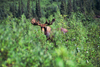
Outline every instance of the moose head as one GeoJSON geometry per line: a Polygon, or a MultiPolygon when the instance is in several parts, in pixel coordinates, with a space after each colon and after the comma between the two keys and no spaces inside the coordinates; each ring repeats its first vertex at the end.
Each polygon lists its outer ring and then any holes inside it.
{"type": "MultiPolygon", "coordinates": [[[[52,21],[49,20],[49,22],[46,20],[45,24],[41,24],[38,20],[37,22],[35,18],[34,17],[31,21],[31,22],[33,25],[37,25],[41,27],[42,32],[43,31],[47,38],[51,37],[50,36],[51,31],[51,27],[48,25],[52,25],[55,20],[56,19],[52,19],[52,21]]],[[[63,33],[67,33],[68,31],[68,30],[64,28],[60,28],[60,29],[63,33]]]]}

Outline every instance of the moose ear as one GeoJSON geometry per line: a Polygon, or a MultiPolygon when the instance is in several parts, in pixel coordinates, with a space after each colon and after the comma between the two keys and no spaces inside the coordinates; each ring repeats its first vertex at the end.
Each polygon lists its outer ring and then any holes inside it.
{"type": "Polygon", "coordinates": [[[47,19],[46,20],[45,24],[48,24],[47,19]]]}
{"type": "Polygon", "coordinates": [[[53,20],[52,18],[52,23],[51,23],[52,25],[55,20],[55,17],[53,20]]]}
{"type": "Polygon", "coordinates": [[[56,21],[55,20],[55,19],[56,18],[52,19],[52,22],[56,21]]]}

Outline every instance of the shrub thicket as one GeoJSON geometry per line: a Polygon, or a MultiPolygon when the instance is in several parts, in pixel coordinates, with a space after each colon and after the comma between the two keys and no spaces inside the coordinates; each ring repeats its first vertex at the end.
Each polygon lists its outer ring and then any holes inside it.
{"type": "Polygon", "coordinates": [[[40,5],[37,4],[37,10],[36,10],[36,0],[30,0],[26,1],[26,0],[17,1],[8,0],[10,1],[1,0],[0,5],[0,7],[4,5],[4,8],[1,8],[0,13],[0,59],[0,67],[100,67],[100,24],[99,13],[96,11],[99,11],[99,8],[96,5],[96,3],[99,3],[99,1],[91,1],[92,2],[88,5],[91,6],[92,4],[92,9],[91,7],[87,7],[87,3],[91,2],[89,1],[91,0],[86,1],[82,0],[82,1],[75,0],[67,1],[64,0],[61,2],[66,4],[64,5],[63,6],[60,1],[62,0],[38,0],[40,5]],[[32,19],[26,19],[28,18],[32,18],[32,15],[40,20],[41,23],[45,23],[46,19],[48,20],[52,20],[54,18],[57,20],[50,26],[52,29],[52,34],[50,35],[54,35],[52,41],[48,40],[47,39],[43,32],[41,32],[41,28],[38,26],[36,26],[32,25],[30,21],[32,19]],[[68,29],[68,32],[64,34],[57,29],[62,27],[68,29]],[[36,11],[38,10],[41,10],[39,11],[36,15],[36,11]],[[88,11],[86,10],[91,9],[91,12],[88,11]],[[62,5],[63,8],[62,10],[60,10],[62,5]],[[62,11],[63,15],[61,15],[61,11],[62,11]],[[6,3],[7,3],[8,1],[8,4],[3,4],[6,3]],[[40,12],[41,11],[41,16],[40,14],[39,16],[40,12]],[[95,4],[93,4],[93,2],[95,2],[95,4]],[[94,16],[98,14],[98,16],[94,16]],[[66,8],[68,8],[69,9],[64,9],[66,8]],[[7,5],[9,4],[11,4],[11,5],[7,5]],[[96,9],[95,9],[96,7],[98,8],[96,9]],[[55,45],[56,43],[56,47],[55,45]]]}
{"type": "MultiPolygon", "coordinates": [[[[30,20],[27,20],[24,14],[23,16],[22,14],[21,19],[13,18],[9,16],[7,19],[3,20],[0,26],[0,36],[1,34],[0,41],[0,66],[4,66],[2,67],[9,66],[17,67],[22,66],[20,67],[27,66],[32,66],[36,67],[41,66],[45,67],[49,66],[56,67],[58,66],[63,67],[69,66],[67,67],[76,67],[85,66],[87,67],[92,66],[90,67],[96,66],[100,66],[99,64],[100,60],[99,58],[100,52],[99,54],[100,48],[100,40],[99,42],[100,36],[99,31],[100,27],[99,19],[95,20],[91,23],[88,24],[84,26],[82,21],[81,20],[81,19],[76,20],[75,14],[72,15],[70,20],[69,18],[67,22],[66,22],[60,14],[58,11],[58,14],[55,14],[56,21],[55,22],[51,27],[54,35],[55,35],[54,39],[56,43],[57,47],[54,46],[55,43],[50,41],[46,41],[46,37],[45,36],[41,31],[40,27],[38,26],[33,26],[30,22],[30,20]],[[63,26],[64,28],[68,28],[68,33],[64,34],[57,30],[54,30],[63,26]]],[[[49,18],[53,18],[51,15],[49,18]]],[[[87,24],[87,21],[83,22],[85,23],[86,22],[87,24]]],[[[44,19],[45,21],[45,18],[44,19]]]]}

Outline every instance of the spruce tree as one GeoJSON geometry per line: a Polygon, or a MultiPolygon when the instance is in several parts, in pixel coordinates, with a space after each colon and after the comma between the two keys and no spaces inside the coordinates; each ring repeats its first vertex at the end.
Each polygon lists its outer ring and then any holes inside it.
{"type": "Polygon", "coordinates": [[[60,11],[62,15],[66,15],[66,9],[67,11],[66,6],[66,1],[65,0],[61,0],[61,2],[60,9],[61,7],[60,11]]]}
{"type": "Polygon", "coordinates": [[[21,1],[21,14],[25,13],[24,12],[24,5],[22,0],[21,1]]]}
{"type": "Polygon", "coordinates": [[[80,10],[83,14],[84,10],[84,0],[81,0],[80,3],[80,10]]]}
{"type": "Polygon", "coordinates": [[[24,12],[23,5],[24,7],[23,1],[21,0],[19,0],[19,4],[18,9],[17,17],[21,17],[21,16],[24,12]]]}
{"type": "Polygon", "coordinates": [[[34,17],[36,18],[35,8],[34,10],[35,6],[34,8],[34,2],[33,4],[34,0],[32,0],[32,17],[34,17]]]}
{"type": "Polygon", "coordinates": [[[20,0],[19,1],[18,13],[17,17],[20,17],[21,15],[21,5],[20,0]]]}
{"type": "Polygon", "coordinates": [[[26,17],[29,18],[31,17],[31,11],[30,4],[30,0],[28,0],[27,3],[27,13],[26,17]]]}
{"type": "Polygon", "coordinates": [[[73,0],[73,11],[76,12],[77,10],[76,4],[76,0],[73,0]]]}
{"type": "Polygon", "coordinates": [[[13,4],[10,5],[10,10],[12,13],[14,18],[15,16],[16,18],[17,12],[17,8],[15,0],[13,0],[13,4]]]}
{"type": "Polygon", "coordinates": [[[68,4],[67,13],[70,17],[72,10],[72,5],[71,0],[68,0],[68,4]]]}
{"type": "Polygon", "coordinates": [[[41,11],[40,4],[40,0],[36,0],[36,14],[38,18],[39,21],[41,17],[41,11]]]}

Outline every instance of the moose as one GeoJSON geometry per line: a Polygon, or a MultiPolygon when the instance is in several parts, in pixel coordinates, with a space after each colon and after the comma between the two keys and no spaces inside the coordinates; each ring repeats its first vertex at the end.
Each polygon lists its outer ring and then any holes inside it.
{"type": "MultiPolygon", "coordinates": [[[[37,25],[41,27],[42,33],[43,31],[46,36],[48,40],[49,38],[50,40],[51,27],[48,25],[52,25],[54,23],[55,19],[56,18],[52,19],[52,21],[49,20],[49,22],[46,20],[45,24],[42,24],[34,18],[32,18],[31,22],[33,25],[37,25]]],[[[59,28],[64,34],[68,32],[68,30],[64,28],[59,28]]]]}

